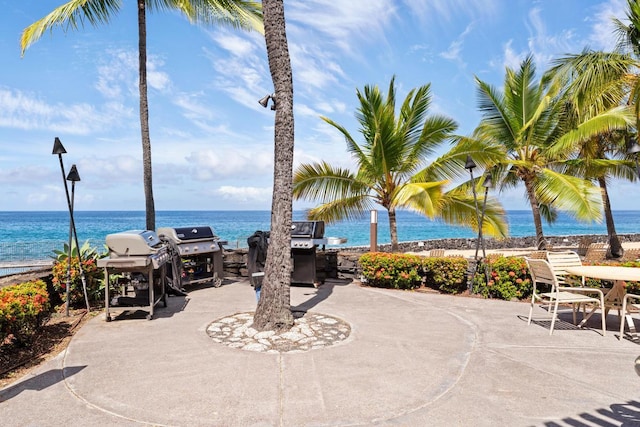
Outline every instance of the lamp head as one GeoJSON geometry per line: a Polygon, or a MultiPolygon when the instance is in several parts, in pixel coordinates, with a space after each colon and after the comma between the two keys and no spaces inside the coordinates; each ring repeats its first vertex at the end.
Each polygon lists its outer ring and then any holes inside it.
{"type": "Polygon", "coordinates": [[[471,171],[472,170],[477,166],[473,160],[470,155],[467,155],[466,162],[464,168],[471,171]]]}
{"type": "Polygon", "coordinates": [[[55,136],[54,143],[52,154],[54,155],[58,154],[59,155],[67,153],[59,138],[55,136]]]}
{"type": "Polygon", "coordinates": [[[270,98],[272,101],[271,111],[276,109],[276,105],[275,94],[271,94],[265,96],[259,100],[258,99],[259,104],[266,108],[270,98]]]}
{"type": "Polygon", "coordinates": [[[627,154],[636,154],[640,152],[640,146],[635,138],[631,138],[628,142],[628,145],[627,154]]]}
{"type": "Polygon", "coordinates": [[[76,182],[81,180],[75,164],[73,164],[66,178],[67,182],[68,181],[76,182]]]}
{"type": "Polygon", "coordinates": [[[489,189],[490,189],[494,188],[493,179],[492,180],[492,175],[491,173],[487,173],[485,176],[485,178],[483,184],[482,184],[484,188],[489,189]]]}

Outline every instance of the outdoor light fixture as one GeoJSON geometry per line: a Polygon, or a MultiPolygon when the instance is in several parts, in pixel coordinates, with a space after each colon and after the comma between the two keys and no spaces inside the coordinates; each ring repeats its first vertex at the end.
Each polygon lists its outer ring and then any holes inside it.
{"type": "Polygon", "coordinates": [[[483,205],[479,222],[479,226],[478,239],[476,243],[476,259],[478,256],[479,244],[482,243],[482,248],[483,258],[487,257],[486,256],[486,251],[484,239],[482,230],[486,208],[488,192],[490,189],[494,187],[491,173],[487,171],[482,185],[485,189],[484,196],[483,205]]]}
{"type": "Polygon", "coordinates": [[[69,238],[68,242],[69,246],[66,287],[66,316],[69,316],[69,305],[71,273],[70,274],[71,265],[72,247],[74,235],[78,254],[79,268],[88,313],[90,311],[90,307],[87,294],[85,276],[82,267],[82,262],[75,224],[73,214],[73,203],[68,190],[67,180],[72,182],[72,190],[74,190],[75,182],[80,180],[79,174],[75,165],[73,165],[68,175],[65,178],[65,173],[62,155],[67,153],[59,138],[55,137],[52,155],[58,155],[65,191],[70,218],[69,238]]]}
{"type": "Polygon", "coordinates": [[[267,95],[262,98],[258,100],[259,104],[266,108],[271,98],[272,102],[271,110],[276,110],[276,106],[275,93],[272,94],[268,95],[267,95]]]}
{"type": "Polygon", "coordinates": [[[627,154],[634,155],[635,155],[636,172],[640,180],[640,167],[638,157],[638,153],[640,153],[640,145],[635,138],[631,138],[628,142],[628,147],[627,154]]]}
{"type": "MultiPolygon", "coordinates": [[[[473,175],[473,169],[477,167],[476,163],[473,160],[469,154],[467,156],[464,168],[469,171],[471,184],[475,207],[476,218],[478,226],[479,234],[478,240],[476,242],[476,250],[475,254],[474,261],[473,275],[469,276],[468,284],[469,282],[468,289],[471,294],[473,290],[473,279],[476,275],[479,263],[478,255],[478,251],[481,235],[482,237],[482,229],[478,204],[477,195],[474,176],[473,175]]],[[[471,272],[471,269],[468,271],[471,272]]]]}

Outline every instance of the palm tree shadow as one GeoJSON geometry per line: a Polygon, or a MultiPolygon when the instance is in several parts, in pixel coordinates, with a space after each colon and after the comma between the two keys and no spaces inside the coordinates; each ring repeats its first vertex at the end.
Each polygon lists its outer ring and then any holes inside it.
{"type": "Polygon", "coordinates": [[[41,391],[67,378],[76,374],[88,366],[83,365],[81,366],[76,366],[66,367],[62,369],[52,369],[25,380],[19,383],[0,391],[0,402],[7,401],[15,397],[25,390],[32,390],[41,391]]]}
{"type": "Polygon", "coordinates": [[[350,283],[350,281],[332,280],[326,280],[325,282],[317,287],[312,297],[306,301],[296,306],[290,306],[295,318],[301,317],[307,312],[321,302],[327,299],[333,292],[334,287],[350,283]]]}

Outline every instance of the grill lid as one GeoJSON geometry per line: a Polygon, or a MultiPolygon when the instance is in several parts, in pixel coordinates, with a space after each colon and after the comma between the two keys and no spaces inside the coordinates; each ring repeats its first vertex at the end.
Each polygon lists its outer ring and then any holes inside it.
{"type": "Polygon", "coordinates": [[[292,227],[291,236],[294,238],[305,238],[320,239],[324,237],[324,221],[292,221],[292,227]]]}
{"type": "Polygon", "coordinates": [[[177,243],[200,240],[211,240],[216,238],[211,227],[207,226],[197,226],[195,227],[166,227],[158,229],[158,234],[166,237],[177,243]]]}
{"type": "Polygon", "coordinates": [[[161,241],[156,233],[150,230],[131,230],[123,232],[108,234],[105,239],[107,245],[112,253],[118,256],[147,255],[156,253],[162,246],[161,241]]]}

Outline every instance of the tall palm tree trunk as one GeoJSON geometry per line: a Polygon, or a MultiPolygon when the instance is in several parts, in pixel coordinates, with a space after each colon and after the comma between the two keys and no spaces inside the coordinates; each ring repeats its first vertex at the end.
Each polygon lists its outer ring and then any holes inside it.
{"type": "Polygon", "coordinates": [[[607,252],[607,258],[622,258],[624,251],[617,235],[616,231],[607,188],[605,177],[598,177],[598,182],[601,189],[603,203],[603,207],[607,229],[609,245],[609,249],[607,252]]]}
{"type": "Polygon", "coordinates": [[[145,198],[146,226],[146,230],[155,230],[155,212],[152,183],[152,173],[151,146],[149,128],[148,98],[147,91],[147,70],[146,65],[147,59],[146,36],[146,0],[138,0],[138,19],[139,41],[139,87],[140,109],[141,138],[142,144],[143,170],[143,183],[145,198]]]}
{"type": "Polygon", "coordinates": [[[533,186],[533,182],[528,179],[524,180],[526,190],[531,207],[536,232],[536,236],[537,246],[538,250],[547,250],[547,243],[543,233],[541,216],[539,207],[538,203],[533,186]]]}
{"type": "Polygon", "coordinates": [[[389,226],[390,229],[391,247],[392,252],[398,252],[399,250],[398,244],[397,225],[397,221],[395,208],[391,207],[392,208],[388,208],[389,226]]]}
{"type": "Polygon", "coordinates": [[[293,326],[294,320],[290,308],[290,285],[292,268],[291,247],[292,194],[294,137],[293,90],[292,74],[286,34],[283,0],[263,0],[263,6],[265,37],[270,70],[274,85],[276,105],[274,139],[274,181],[272,203],[270,244],[267,253],[265,272],[260,299],[254,317],[254,327],[258,330],[286,330],[293,326]]]}

